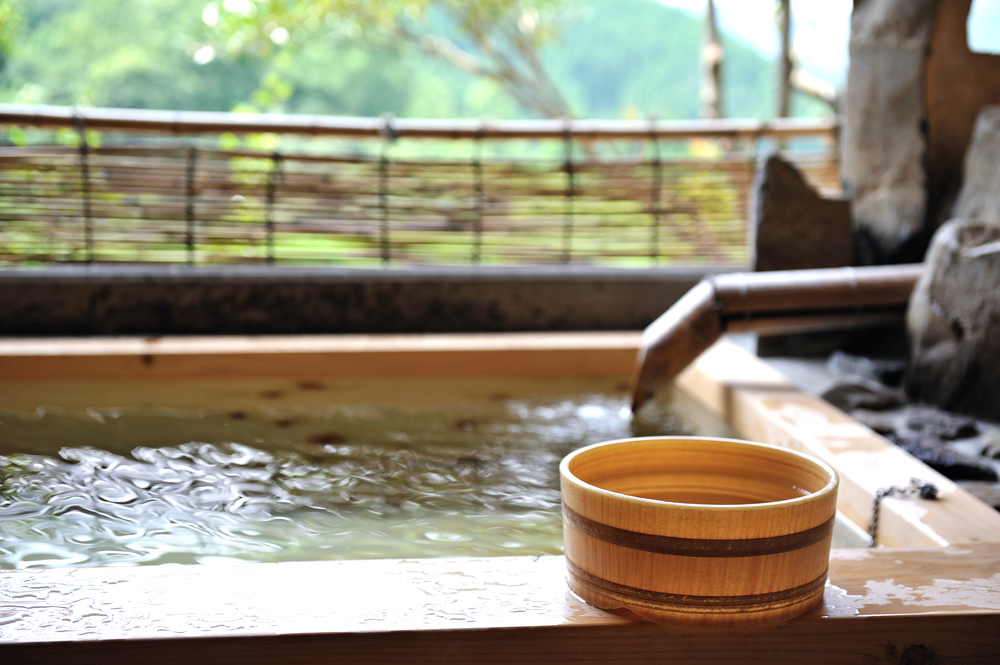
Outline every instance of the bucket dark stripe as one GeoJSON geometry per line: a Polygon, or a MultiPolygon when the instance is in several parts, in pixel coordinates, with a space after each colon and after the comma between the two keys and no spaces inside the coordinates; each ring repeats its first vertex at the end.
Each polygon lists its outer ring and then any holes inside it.
{"type": "Polygon", "coordinates": [[[569,572],[583,581],[604,590],[646,601],[668,605],[681,605],[690,607],[723,608],[728,607],[745,611],[753,606],[765,606],[769,609],[793,604],[806,598],[825,585],[828,573],[824,571],[822,575],[807,583],[790,589],[769,593],[739,596],[699,596],[652,591],[619,584],[605,580],[585,572],[574,564],[567,557],[566,561],[569,572]]]}
{"type": "Polygon", "coordinates": [[[769,555],[798,550],[822,541],[832,533],[835,517],[816,527],[797,533],[766,538],[726,540],[691,539],[640,533],[599,523],[576,513],[563,503],[563,514],[566,524],[591,537],[611,544],[654,553],[696,557],[740,557],[769,555]]]}

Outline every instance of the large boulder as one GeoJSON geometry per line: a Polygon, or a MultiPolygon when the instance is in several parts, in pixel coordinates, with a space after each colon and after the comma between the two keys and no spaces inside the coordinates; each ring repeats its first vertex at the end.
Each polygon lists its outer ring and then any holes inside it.
{"type": "Polygon", "coordinates": [[[960,218],[973,219],[1000,227],[1000,106],[992,105],[983,108],[979,113],[972,138],[966,154],[963,183],[954,211],[954,216],[960,218]]]}
{"type": "Polygon", "coordinates": [[[907,391],[917,400],[934,404],[946,409],[973,414],[989,420],[1000,420],[1000,227],[969,220],[952,220],[941,227],[934,236],[926,261],[927,267],[912,295],[907,316],[911,345],[911,355],[906,383],[907,391]]]}
{"type": "MultiPolygon", "coordinates": [[[[987,106],[1000,103],[1000,55],[970,51],[968,25],[970,20],[978,20],[969,14],[974,0],[948,0],[940,3],[936,13],[925,65],[924,89],[927,118],[927,147],[926,166],[928,182],[928,223],[931,229],[950,218],[979,218],[975,215],[956,212],[953,207],[962,183],[962,172],[980,111],[987,106]]],[[[980,0],[979,5],[988,5],[990,0],[980,0]]]]}
{"type": "Polygon", "coordinates": [[[844,112],[844,129],[842,145],[842,164],[846,190],[852,199],[855,225],[874,242],[878,260],[904,259],[907,242],[919,238],[923,229],[927,206],[925,160],[926,151],[924,93],[924,61],[939,0],[855,0],[851,21],[850,58],[844,112]]]}
{"type": "Polygon", "coordinates": [[[753,223],[754,241],[754,270],[761,271],[837,267],[850,265],[852,260],[852,228],[849,202],[838,199],[826,199],[817,193],[794,166],[777,155],[770,155],[759,170],[755,184],[755,206],[753,223]]]}
{"type": "MultiPolygon", "coordinates": [[[[777,155],[770,155],[759,168],[754,188],[754,206],[751,227],[754,251],[753,268],[758,271],[824,268],[852,265],[853,245],[850,203],[846,200],[824,198],[816,192],[794,166],[777,155]]],[[[848,343],[852,334],[841,331],[760,337],[756,350],[763,356],[785,356],[789,355],[824,356],[848,343]]]]}

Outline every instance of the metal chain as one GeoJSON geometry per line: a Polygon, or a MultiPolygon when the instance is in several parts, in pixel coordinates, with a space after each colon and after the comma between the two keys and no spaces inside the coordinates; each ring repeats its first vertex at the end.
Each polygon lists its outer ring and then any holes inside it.
{"type": "Polygon", "coordinates": [[[872,518],[869,530],[870,542],[869,547],[875,547],[877,543],[877,533],[881,503],[884,498],[894,495],[907,496],[917,496],[923,499],[933,500],[938,498],[938,489],[936,485],[911,477],[910,487],[893,486],[878,490],[874,496],[872,518]]]}

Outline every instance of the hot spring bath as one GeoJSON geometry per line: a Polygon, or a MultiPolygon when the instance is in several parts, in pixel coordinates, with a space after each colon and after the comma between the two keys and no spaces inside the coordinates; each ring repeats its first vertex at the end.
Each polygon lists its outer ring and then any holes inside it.
{"type": "MultiPolygon", "coordinates": [[[[834,466],[842,479],[837,507],[856,523],[866,524],[875,490],[917,476],[941,486],[942,499],[922,505],[890,498],[884,505],[879,537],[885,550],[833,550],[823,606],[775,630],[703,635],[674,632],[586,606],[566,589],[564,556],[515,556],[252,563],[231,551],[206,557],[233,565],[45,567],[45,552],[25,559],[30,568],[0,570],[0,659],[11,662],[133,663],[154,655],[164,662],[311,663],[334,652],[345,662],[631,662],[667,660],[682,652],[691,661],[741,660],[749,653],[780,653],[799,662],[854,662],[860,653],[877,660],[890,647],[907,654],[913,645],[928,645],[942,658],[968,659],[1000,650],[995,627],[1000,611],[992,577],[999,545],[982,539],[1000,529],[995,512],[835,409],[799,391],[747,352],[722,342],[677,380],[683,391],[732,424],[740,437],[807,451],[834,466]]],[[[196,469],[187,488],[204,485],[199,500],[232,508],[216,512],[225,527],[276,501],[240,473],[219,484],[219,466],[272,474],[290,513],[322,514],[295,502],[327,491],[314,475],[290,472],[303,466],[320,468],[319,480],[333,485],[343,446],[364,446],[382,468],[411,465],[430,486],[402,484],[410,495],[397,505],[350,487],[365,510],[381,502],[379,526],[392,510],[403,516],[422,487],[440,488],[432,473],[457,479],[526,465],[542,476],[537,460],[557,457],[563,447],[620,434],[581,425],[593,421],[617,423],[612,402],[569,402],[571,432],[539,458],[487,448],[471,455],[450,448],[477,431],[501,439],[516,432],[502,409],[519,405],[546,417],[567,399],[532,401],[544,391],[478,388],[485,411],[449,410],[438,427],[445,445],[416,455],[403,454],[392,439],[375,437],[364,427],[337,429],[323,412],[306,418],[308,409],[397,403],[381,386],[409,386],[403,410],[437,401],[432,386],[458,379],[466,385],[579,380],[585,394],[625,400],[618,378],[630,373],[639,339],[638,334],[558,334],[385,338],[26,340],[0,341],[0,377],[7,405],[30,425],[74,421],[77,440],[66,447],[86,450],[95,436],[116,441],[100,472],[149,464],[128,452],[143,449],[167,467],[196,469]],[[163,441],[174,430],[148,421],[128,408],[155,406],[137,398],[164,385],[207,381],[234,382],[241,395],[206,409],[204,395],[185,389],[164,423],[206,423],[198,436],[163,441]],[[39,416],[35,409],[52,382],[78,396],[39,416]],[[185,448],[183,441],[212,438],[208,424],[265,455],[209,440],[206,447],[185,448]],[[94,402],[93,382],[121,387],[110,402],[94,402]],[[330,397],[344,378],[349,388],[330,397]]],[[[170,518],[187,509],[166,489],[152,486],[163,501],[148,504],[170,518]]],[[[119,542],[107,552],[156,559],[166,548],[128,548],[119,542]]],[[[110,505],[134,506],[131,491],[105,494],[110,505]]],[[[449,541],[421,537],[419,547],[448,547],[449,541]]],[[[241,546],[244,536],[231,529],[225,545],[241,546]]],[[[456,398],[466,404],[475,390],[466,387],[456,398]]],[[[64,512],[91,521],[95,517],[75,508],[64,512]]],[[[21,450],[19,454],[59,455],[50,450],[21,450]]],[[[137,542],[134,528],[115,537],[137,542]]],[[[536,508],[520,505],[514,513],[522,517],[536,508]]],[[[64,462],[76,469],[90,462],[64,462]]]]}
{"type": "MultiPolygon", "coordinates": [[[[683,434],[734,437],[731,427],[681,390],[672,391],[633,420],[628,412],[627,377],[318,377],[306,374],[298,377],[178,378],[151,381],[95,380],[15,381],[0,384],[0,516],[6,537],[0,547],[0,568],[218,562],[559,554],[563,550],[557,463],[572,450],[596,442],[633,436],[683,434]]],[[[838,546],[863,546],[844,524],[838,530],[838,546]]]]}
{"type": "Polygon", "coordinates": [[[632,435],[697,433],[733,437],[730,427],[678,390],[633,422],[627,410],[627,385],[619,378],[304,378],[294,379],[211,379],[156,382],[37,382],[0,385],[0,511],[5,537],[0,547],[0,567],[75,566],[216,562],[229,559],[262,561],[558,554],[563,550],[557,465],[563,456],[582,445],[632,435]]]}

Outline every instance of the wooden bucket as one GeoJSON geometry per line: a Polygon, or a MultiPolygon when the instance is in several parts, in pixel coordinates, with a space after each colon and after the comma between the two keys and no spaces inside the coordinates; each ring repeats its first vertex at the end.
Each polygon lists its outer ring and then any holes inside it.
{"type": "Polygon", "coordinates": [[[570,589],[587,602],[603,609],[624,608],[655,622],[726,626],[781,621],[805,613],[822,602],[836,510],[837,475],[829,465],[801,453],[763,444],[723,439],[687,437],[654,437],[613,441],[582,448],[564,458],[560,467],[563,508],[565,551],[570,589]]]}

